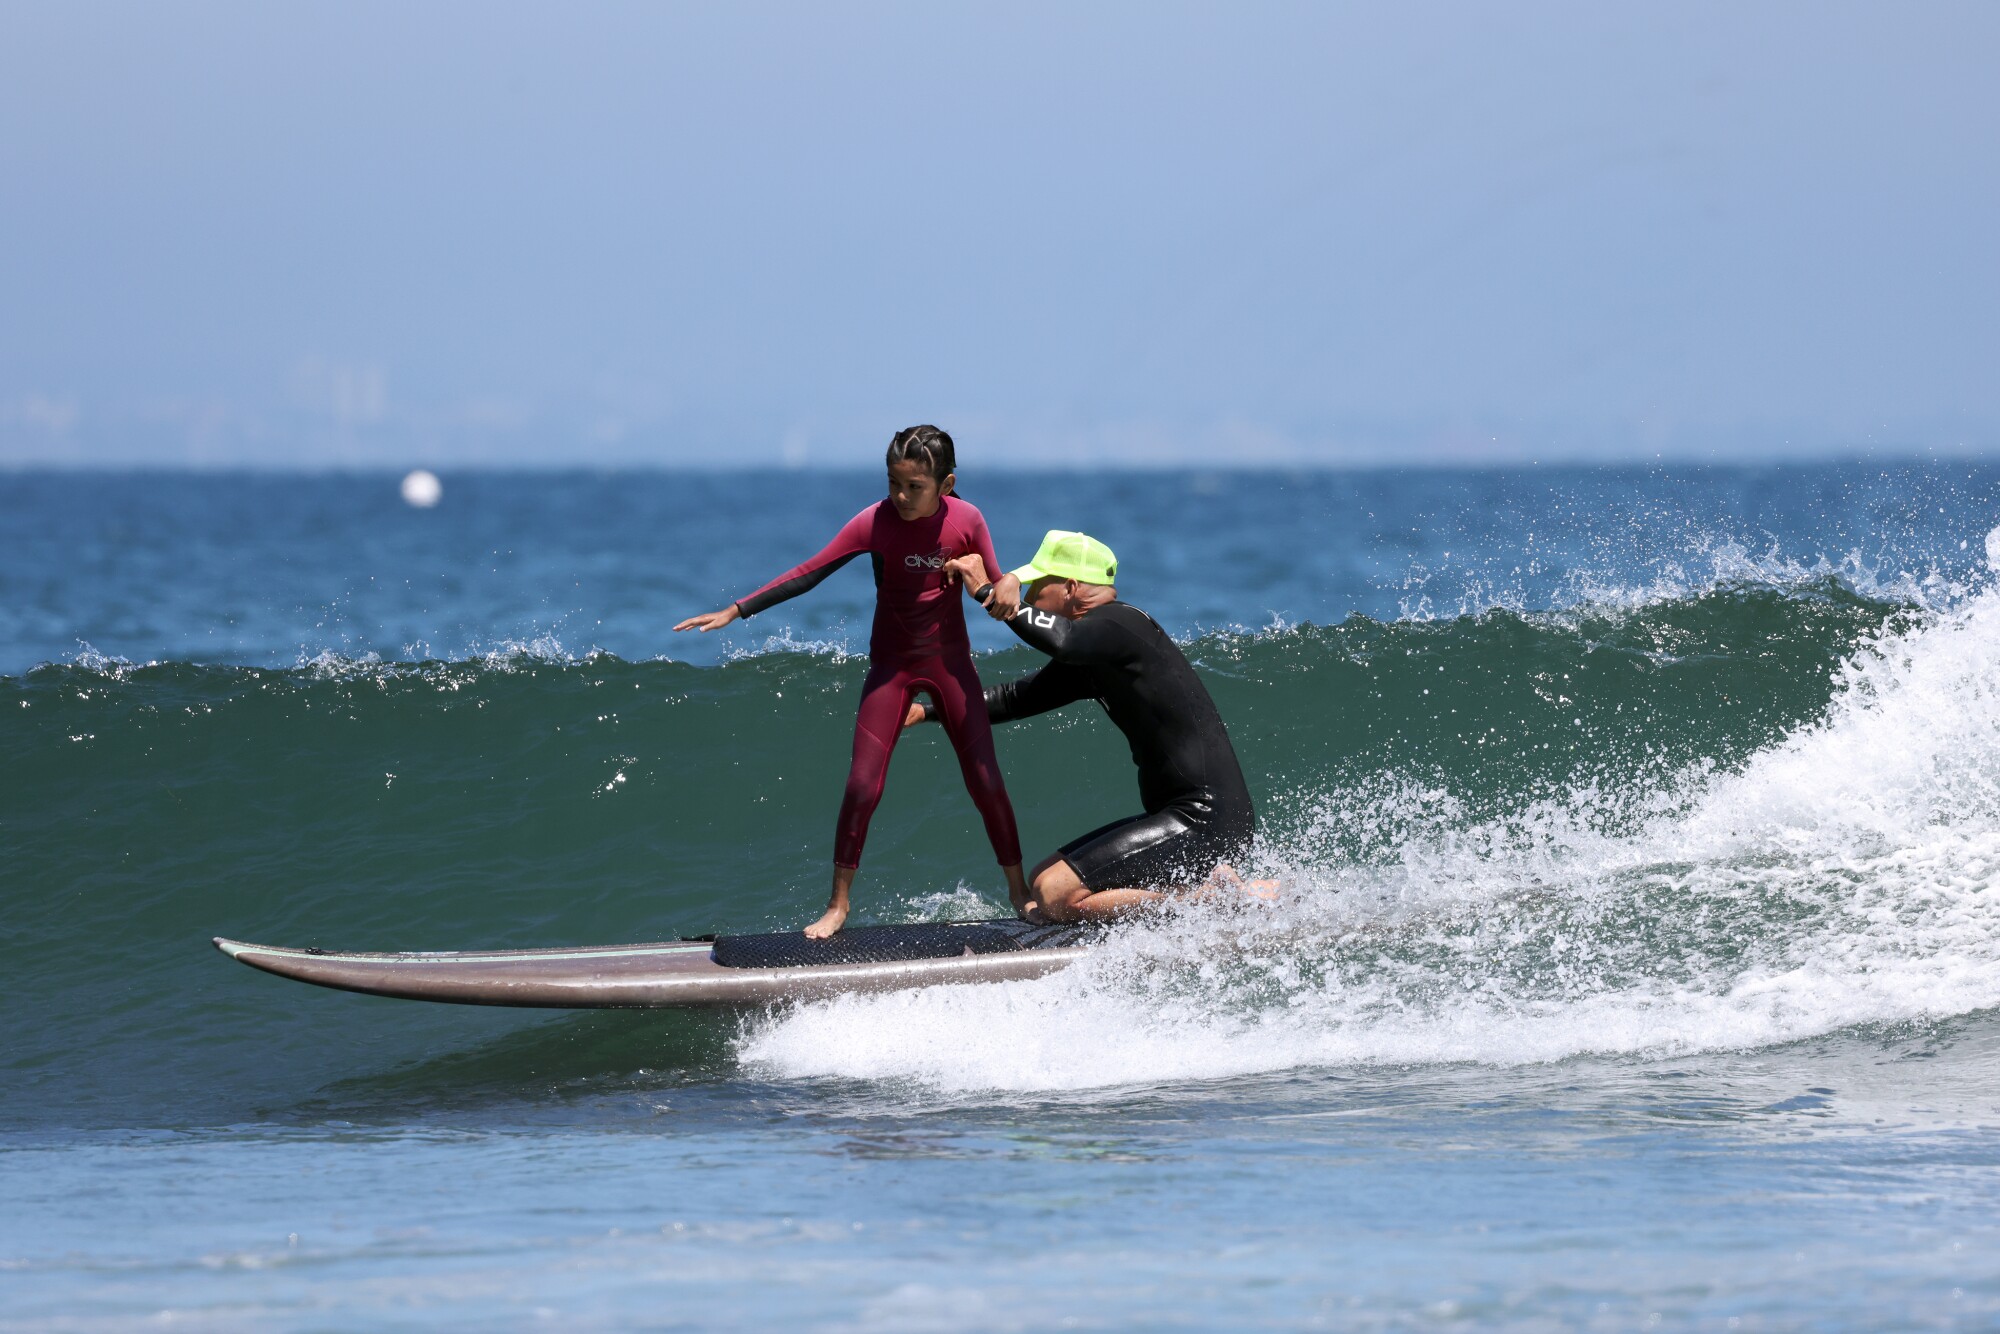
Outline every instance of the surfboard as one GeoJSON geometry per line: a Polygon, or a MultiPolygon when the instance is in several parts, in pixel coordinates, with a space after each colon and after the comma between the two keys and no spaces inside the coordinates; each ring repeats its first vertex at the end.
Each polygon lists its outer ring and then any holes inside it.
{"type": "Polygon", "coordinates": [[[662,1008],[754,1005],[856,992],[878,992],[952,983],[998,982],[1043,976],[1074,963],[1095,935],[1095,927],[998,920],[853,927],[823,941],[808,940],[799,932],[739,935],[631,945],[451,952],[368,953],[268,946],[216,937],[213,944],[225,954],[253,968],[314,985],[380,996],[449,1003],[550,1008],[662,1008]]]}

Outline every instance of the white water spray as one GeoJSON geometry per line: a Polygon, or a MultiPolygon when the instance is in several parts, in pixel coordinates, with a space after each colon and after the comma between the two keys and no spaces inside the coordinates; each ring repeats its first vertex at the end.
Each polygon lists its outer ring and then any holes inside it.
{"type": "MultiPolygon", "coordinates": [[[[1125,931],[1073,971],[1024,985],[954,988],[811,1004],[751,1025],[738,1044],[745,1062],[774,1075],[910,1080],[947,1094],[1092,1088],[1288,1069],[1432,1062],[1529,1063],[1587,1055],[1654,1057],[1783,1043],[1861,1025],[1919,1021],[2000,1006],[2000,592],[1990,590],[1867,645],[1842,668],[1827,715],[1725,774],[1697,765],[1641,799],[1637,823],[1595,819],[1608,795],[1586,790],[1481,824],[1417,783],[1324,793],[1318,815],[1328,829],[1366,820],[1400,830],[1397,858],[1364,862],[1325,857],[1312,838],[1270,852],[1293,867],[1292,888],[1278,909],[1194,907],[1125,931]]],[[[2000,530],[1986,544],[2000,566],[2000,530]]]]}

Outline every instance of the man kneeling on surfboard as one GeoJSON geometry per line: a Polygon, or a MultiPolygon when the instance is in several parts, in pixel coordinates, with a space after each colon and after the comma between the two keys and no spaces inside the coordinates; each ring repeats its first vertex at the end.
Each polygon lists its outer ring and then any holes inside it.
{"type": "MultiPolygon", "coordinates": [[[[980,555],[970,554],[949,562],[970,594],[1051,662],[1029,677],[983,690],[987,713],[994,724],[1039,714],[1082,699],[1096,699],[1127,737],[1138,772],[1143,811],[1074,839],[1035,866],[1030,876],[1033,899],[1023,913],[1056,921],[1101,920],[1161,898],[1160,891],[1237,880],[1229,863],[1246,853],[1255,831],[1254,807],[1220,714],[1189,662],[1162,628],[1146,613],[1116,599],[1116,559],[1109,547],[1083,534],[1051,529],[1031,563],[992,580],[980,555]],[[1000,611],[1014,599],[994,596],[996,588],[1019,595],[1019,611],[1010,618],[1000,611]]],[[[912,703],[905,726],[932,718],[931,703],[912,703]]]]}

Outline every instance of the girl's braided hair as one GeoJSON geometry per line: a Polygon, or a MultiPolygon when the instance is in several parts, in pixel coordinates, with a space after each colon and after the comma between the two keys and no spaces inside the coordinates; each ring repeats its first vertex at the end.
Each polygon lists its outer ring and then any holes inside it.
{"type": "Polygon", "coordinates": [[[901,462],[916,462],[922,464],[939,485],[956,470],[954,443],[950,435],[934,425],[924,424],[903,429],[894,435],[887,451],[887,465],[891,467],[901,462]]]}

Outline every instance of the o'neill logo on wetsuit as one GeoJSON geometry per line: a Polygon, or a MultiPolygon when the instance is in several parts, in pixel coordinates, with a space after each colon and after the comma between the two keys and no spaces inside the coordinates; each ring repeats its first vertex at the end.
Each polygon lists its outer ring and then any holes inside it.
{"type": "Polygon", "coordinates": [[[905,557],[905,566],[911,568],[941,569],[951,557],[950,550],[941,547],[929,556],[912,554],[905,557]]]}

